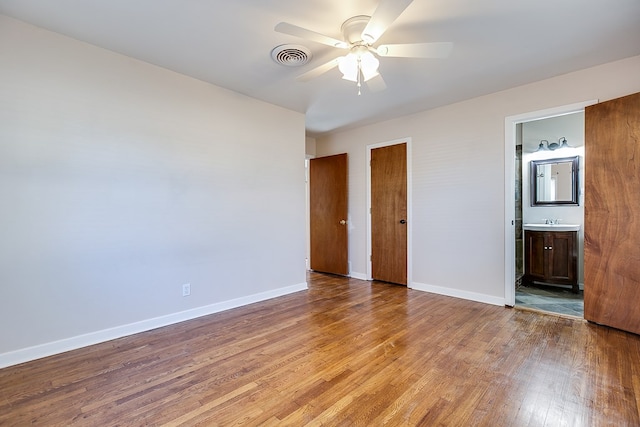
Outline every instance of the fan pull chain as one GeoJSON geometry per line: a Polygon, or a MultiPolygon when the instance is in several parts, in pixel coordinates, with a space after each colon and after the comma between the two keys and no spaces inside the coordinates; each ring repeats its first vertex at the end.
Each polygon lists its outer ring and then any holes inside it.
{"type": "Polygon", "coordinates": [[[361,82],[362,78],[361,65],[361,58],[362,57],[358,56],[357,61],[357,78],[358,96],[362,95],[361,94],[361,86],[362,86],[361,82]]]}

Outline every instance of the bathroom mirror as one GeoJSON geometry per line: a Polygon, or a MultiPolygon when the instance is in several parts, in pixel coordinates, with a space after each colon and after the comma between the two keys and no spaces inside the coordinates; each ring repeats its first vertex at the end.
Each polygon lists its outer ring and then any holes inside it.
{"type": "Polygon", "coordinates": [[[530,162],[531,206],[557,206],[578,205],[578,176],[579,156],[573,157],[539,160],[533,160],[530,162]]]}

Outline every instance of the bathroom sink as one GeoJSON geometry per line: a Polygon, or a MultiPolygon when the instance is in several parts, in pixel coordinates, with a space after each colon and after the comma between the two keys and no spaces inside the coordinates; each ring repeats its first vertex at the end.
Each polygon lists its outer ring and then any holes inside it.
{"type": "Polygon", "coordinates": [[[539,224],[535,224],[531,223],[532,224],[524,224],[523,227],[524,230],[537,231],[580,231],[580,224],[545,224],[543,223],[539,224]]]}

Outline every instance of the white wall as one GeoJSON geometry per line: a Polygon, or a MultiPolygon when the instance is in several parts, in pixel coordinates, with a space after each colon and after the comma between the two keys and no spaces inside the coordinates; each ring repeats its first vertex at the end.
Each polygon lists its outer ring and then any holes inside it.
{"type": "Polygon", "coordinates": [[[305,252],[304,116],[263,102],[0,16],[0,228],[0,367],[49,354],[293,291],[306,288],[304,264],[305,252]],[[191,297],[181,297],[181,284],[191,283],[191,297]]]}
{"type": "Polygon", "coordinates": [[[349,250],[352,269],[356,274],[365,274],[368,255],[366,251],[365,145],[408,137],[412,137],[413,245],[413,287],[475,300],[498,304],[505,303],[505,245],[505,193],[505,117],[567,105],[592,99],[606,100],[640,91],[640,56],[638,56],[431,110],[330,135],[317,140],[317,156],[345,152],[349,153],[349,204],[351,228],[349,250]]]}
{"type": "Polygon", "coordinates": [[[305,153],[306,157],[310,158],[315,157],[316,153],[316,139],[312,137],[306,137],[305,140],[305,153]]]}
{"type": "Polygon", "coordinates": [[[522,157],[523,201],[523,223],[543,223],[545,219],[561,219],[563,224],[578,224],[582,227],[578,233],[578,283],[584,283],[584,176],[585,167],[584,128],[584,112],[572,114],[523,123],[522,128],[523,153],[522,157]],[[530,160],[538,160],[579,156],[579,191],[578,206],[531,206],[530,181],[530,160]],[[557,142],[560,137],[565,137],[570,147],[552,151],[536,151],[541,140],[546,138],[550,143],[557,142]]]}

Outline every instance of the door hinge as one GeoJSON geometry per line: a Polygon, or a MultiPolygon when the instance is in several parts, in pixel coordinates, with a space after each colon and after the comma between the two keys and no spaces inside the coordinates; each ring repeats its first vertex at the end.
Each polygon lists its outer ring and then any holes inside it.
{"type": "Polygon", "coordinates": [[[370,255],[370,261],[372,261],[372,255],[370,255]]]}

